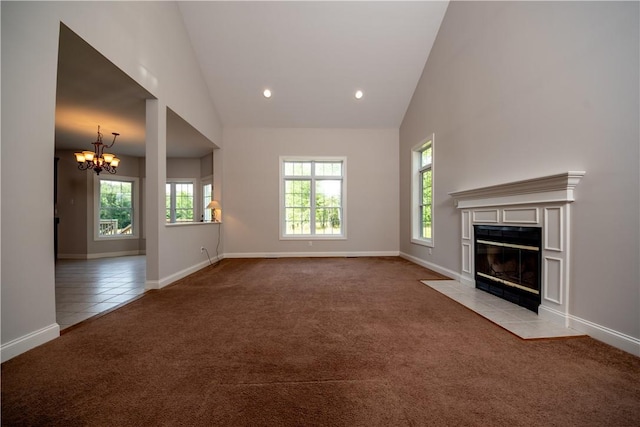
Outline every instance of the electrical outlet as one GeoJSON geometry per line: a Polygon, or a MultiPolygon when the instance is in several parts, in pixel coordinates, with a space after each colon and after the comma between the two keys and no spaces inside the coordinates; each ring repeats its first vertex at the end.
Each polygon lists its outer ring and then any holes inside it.
{"type": "Polygon", "coordinates": [[[205,252],[205,248],[203,245],[200,249],[201,253],[204,253],[205,252]]]}
{"type": "Polygon", "coordinates": [[[312,246],[313,244],[312,240],[311,242],[310,240],[308,243],[308,246],[312,246]]]}
{"type": "Polygon", "coordinates": [[[428,251],[429,255],[433,254],[432,253],[432,248],[429,248],[428,251]]]}

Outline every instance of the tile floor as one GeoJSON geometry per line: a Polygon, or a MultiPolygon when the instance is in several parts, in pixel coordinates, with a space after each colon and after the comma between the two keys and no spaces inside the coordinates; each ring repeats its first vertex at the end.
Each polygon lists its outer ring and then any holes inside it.
{"type": "Polygon", "coordinates": [[[453,280],[442,280],[436,281],[424,280],[423,283],[475,312],[523,339],[555,338],[573,336],[583,336],[584,334],[569,328],[563,327],[539,318],[536,313],[504,300],[498,297],[453,280]]]}
{"type": "Polygon", "coordinates": [[[95,259],[91,260],[57,260],[55,269],[56,291],[56,318],[61,330],[108,310],[133,300],[145,292],[146,262],[145,255],[137,256],[95,259]]]}

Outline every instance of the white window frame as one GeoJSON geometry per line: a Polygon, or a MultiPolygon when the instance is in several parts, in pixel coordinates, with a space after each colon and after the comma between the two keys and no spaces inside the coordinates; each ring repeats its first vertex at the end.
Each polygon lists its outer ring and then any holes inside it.
{"type": "Polygon", "coordinates": [[[201,215],[201,221],[206,222],[211,222],[211,209],[206,209],[207,204],[208,206],[209,201],[214,200],[213,193],[214,189],[213,188],[213,176],[207,176],[201,180],[200,187],[200,199],[201,201],[200,206],[202,210],[201,215]],[[211,185],[211,189],[210,198],[208,202],[205,192],[205,188],[207,185],[211,185]]]}
{"type": "MultiPolygon", "coordinates": [[[[175,221],[175,212],[172,210],[171,217],[172,221],[166,222],[165,220],[165,225],[186,224],[195,222],[199,222],[198,218],[199,212],[199,203],[198,180],[195,178],[168,178],[165,183],[165,189],[167,184],[192,184],[193,188],[193,204],[194,216],[192,221],[188,221],[180,222],[175,221]]],[[[175,186],[173,186],[171,201],[173,206],[169,206],[170,210],[171,209],[175,209],[175,186]]],[[[166,193],[165,195],[165,219],[166,217],[166,193]]]]}
{"type": "Polygon", "coordinates": [[[411,200],[411,217],[412,231],[411,242],[415,244],[431,247],[435,246],[434,240],[435,234],[435,180],[435,133],[431,135],[412,148],[411,153],[412,174],[411,181],[412,185],[411,200]],[[420,207],[422,198],[421,187],[422,172],[430,168],[432,177],[431,188],[432,199],[431,208],[431,238],[426,238],[421,236],[422,219],[420,213],[420,207]],[[431,147],[431,165],[423,167],[421,165],[421,153],[430,145],[431,147]]]}
{"type": "Polygon", "coordinates": [[[126,240],[139,238],[140,224],[139,218],[140,209],[139,194],[140,196],[139,178],[116,175],[93,175],[94,201],[93,221],[94,227],[94,241],[126,240]],[[99,233],[100,223],[100,184],[102,180],[109,181],[117,181],[130,182],[133,184],[132,189],[133,194],[132,203],[133,214],[132,217],[132,225],[133,233],[128,235],[101,236],[99,233]]]}
{"type": "MultiPolygon", "coordinates": [[[[308,157],[290,156],[280,156],[279,161],[279,234],[281,240],[347,240],[347,157],[332,157],[312,156],[308,157]],[[285,178],[291,178],[284,175],[284,166],[285,162],[342,162],[342,177],[338,178],[342,181],[341,196],[341,207],[342,211],[341,226],[341,234],[299,234],[293,235],[289,234],[285,234],[286,229],[285,200],[284,196],[285,178]]],[[[314,190],[315,177],[301,177],[305,179],[309,178],[312,182],[311,213],[312,230],[315,226],[315,188],[314,190]]]]}

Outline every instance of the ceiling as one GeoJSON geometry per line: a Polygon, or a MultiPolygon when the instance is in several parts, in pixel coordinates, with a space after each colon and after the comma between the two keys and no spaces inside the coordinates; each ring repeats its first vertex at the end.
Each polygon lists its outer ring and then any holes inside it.
{"type": "MultiPolygon", "coordinates": [[[[352,2],[232,2],[199,1],[177,3],[223,127],[396,128],[400,125],[425,64],[448,4],[444,1],[352,2]],[[274,93],[269,100],[261,95],[266,87],[274,93]],[[357,89],[364,92],[363,98],[357,101],[353,95],[357,89]]],[[[95,139],[99,124],[106,143],[111,143],[111,132],[120,133],[113,151],[121,155],[144,156],[145,100],[154,97],[69,29],[62,24],[60,37],[56,115],[56,149],[87,150],[95,139]]],[[[199,157],[211,151],[212,143],[175,113],[167,113],[167,157],[199,157]]]]}
{"type": "Polygon", "coordinates": [[[448,4],[444,1],[403,1],[303,2],[179,2],[180,9],[212,98],[224,126],[239,127],[394,128],[399,127],[422,72],[448,4]],[[271,89],[274,95],[268,100],[261,95],[265,88],[271,89]],[[357,101],[353,95],[358,88],[364,92],[364,97],[357,101]]]}
{"type": "MultiPolygon", "coordinates": [[[[77,151],[94,149],[90,144],[96,140],[99,125],[104,144],[110,144],[113,140],[112,132],[120,133],[112,151],[119,155],[145,157],[145,100],[155,98],[151,94],[93,48],[67,27],[61,24],[59,48],[56,102],[55,141],[55,149],[64,149],[77,151]]],[[[167,157],[178,158],[198,158],[210,153],[215,145],[172,110],[167,110],[167,157]]]]}

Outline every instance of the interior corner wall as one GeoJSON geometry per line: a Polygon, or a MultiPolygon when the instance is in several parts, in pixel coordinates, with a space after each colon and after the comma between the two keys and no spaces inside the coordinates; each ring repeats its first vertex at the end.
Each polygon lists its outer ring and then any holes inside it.
{"type": "Polygon", "coordinates": [[[225,128],[223,138],[225,143],[223,179],[224,195],[222,210],[226,256],[312,255],[327,254],[343,255],[352,254],[398,254],[398,129],[367,129],[363,130],[337,129],[288,129],[272,128],[255,129],[241,128],[233,129],[225,128]],[[279,156],[343,156],[347,158],[347,222],[347,240],[280,240],[279,233],[279,156]]]}
{"type": "MultiPolygon", "coordinates": [[[[57,62],[59,31],[61,21],[87,42],[218,146],[222,146],[222,127],[201,74],[177,5],[173,2],[1,2],[2,126],[1,168],[2,201],[1,334],[3,360],[57,336],[55,300],[53,233],[53,185],[42,185],[51,182],[53,174],[57,62]],[[27,159],[36,167],[24,168],[22,159],[27,159]]],[[[163,224],[154,230],[147,230],[147,236],[158,233],[163,224]]],[[[201,256],[198,251],[191,258],[195,264],[201,256]]]]}
{"type": "Polygon", "coordinates": [[[166,163],[166,172],[167,178],[200,178],[201,174],[201,160],[198,158],[167,158],[166,163]]]}
{"type": "Polygon", "coordinates": [[[401,252],[456,272],[461,271],[461,219],[447,193],[573,170],[583,170],[587,173],[576,189],[577,200],[572,205],[572,264],[570,290],[570,314],[580,327],[591,326],[637,343],[640,338],[640,274],[637,263],[640,258],[639,141],[639,4],[635,2],[451,2],[422,75],[400,129],[400,220],[401,252]],[[410,243],[411,148],[434,131],[435,135],[434,194],[434,236],[436,245],[431,256],[426,248],[410,243]]]}
{"type": "Polygon", "coordinates": [[[200,158],[200,168],[201,178],[208,177],[213,175],[214,154],[208,154],[200,158]]]}
{"type": "Polygon", "coordinates": [[[88,181],[87,176],[88,172],[79,170],[73,152],[69,150],[59,150],[54,153],[59,158],[58,165],[58,172],[56,214],[60,221],[58,227],[58,253],[61,258],[87,256],[87,241],[86,234],[80,231],[88,230],[87,221],[87,190],[88,181]]]}

